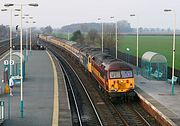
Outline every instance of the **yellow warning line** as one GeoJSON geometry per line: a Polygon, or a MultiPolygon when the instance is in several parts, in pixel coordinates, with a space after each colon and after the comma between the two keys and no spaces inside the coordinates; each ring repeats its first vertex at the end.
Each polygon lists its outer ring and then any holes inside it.
{"type": "Polygon", "coordinates": [[[54,78],[54,95],[53,110],[52,125],[53,126],[58,126],[58,122],[59,108],[59,101],[58,97],[59,99],[58,88],[58,80],[56,68],[53,60],[51,56],[48,51],[46,51],[52,63],[54,78]]]}

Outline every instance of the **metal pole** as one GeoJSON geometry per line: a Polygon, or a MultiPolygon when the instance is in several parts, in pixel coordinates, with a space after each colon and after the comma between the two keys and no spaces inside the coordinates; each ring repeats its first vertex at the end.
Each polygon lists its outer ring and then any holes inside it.
{"type": "Polygon", "coordinates": [[[103,52],[103,45],[104,47],[103,42],[103,21],[102,24],[102,54],[103,52]]]}
{"type": "MultiPolygon", "coordinates": [[[[10,9],[10,63],[9,61],[10,69],[10,75],[9,80],[11,78],[12,74],[12,64],[11,66],[12,58],[12,9],[10,9]]],[[[9,90],[8,99],[8,119],[10,119],[10,104],[11,106],[10,99],[10,92],[9,90]]],[[[9,88],[10,88],[10,87],[9,86],[9,88]]]]}
{"type": "Polygon", "coordinates": [[[138,23],[138,17],[137,20],[137,56],[135,57],[137,57],[136,61],[137,59],[137,63],[136,68],[137,66],[136,71],[138,76],[138,59],[139,55],[138,57],[139,53],[138,55],[139,49],[139,37],[138,33],[139,35],[138,28],[139,30],[138,26],[139,28],[138,23]]]}
{"type": "Polygon", "coordinates": [[[12,59],[12,9],[10,9],[10,78],[12,75],[12,67],[11,63],[12,59]]]}
{"type": "Polygon", "coordinates": [[[176,30],[176,15],[175,10],[173,10],[174,16],[173,27],[174,25],[173,39],[173,54],[172,67],[172,85],[171,86],[172,90],[171,94],[174,95],[174,71],[175,57],[175,44],[176,46],[175,40],[175,36],[176,32],[175,34],[176,30]]]}
{"type": "Polygon", "coordinates": [[[28,26],[26,29],[26,54],[25,52],[26,56],[26,62],[28,59],[28,26]]]}
{"type": "Polygon", "coordinates": [[[69,40],[69,30],[68,32],[68,42],[69,40]]]}
{"type": "Polygon", "coordinates": [[[117,37],[117,21],[116,23],[116,60],[118,58],[117,53],[118,53],[118,49],[117,40],[118,42],[117,37]]]}
{"type": "Polygon", "coordinates": [[[20,108],[21,118],[23,118],[23,79],[22,81],[23,77],[23,73],[22,69],[23,69],[22,57],[23,55],[22,48],[23,44],[22,46],[23,42],[22,36],[23,38],[22,31],[22,12],[23,14],[22,9],[22,4],[20,5],[21,7],[21,17],[20,22],[21,20],[20,26],[21,24],[20,35],[20,52],[21,56],[20,60],[21,68],[20,67],[21,71],[21,94],[20,98],[21,96],[20,104],[20,108]]]}
{"type": "Polygon", "coordinates": [[[31,39],[32,35],[31,31],[32,33],[31,29],[32,30],[30,25],[30,54],[32,50],[31,51],[32,47],[32,37],[31,39]]]}

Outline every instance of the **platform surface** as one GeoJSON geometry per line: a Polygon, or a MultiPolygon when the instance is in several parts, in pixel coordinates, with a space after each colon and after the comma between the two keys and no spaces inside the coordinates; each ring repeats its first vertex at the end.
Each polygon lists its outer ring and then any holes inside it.
{"type": "MultiPolygon", "coordinates": [[[[53,71],[51,63],[47,54],[46,51],[32,51],[32,55],[28,57],[30,58],[29,59],[26,64],[26,70],[25,81],[23,82],[24,108],[24,118],[20,118],[20,111],[19,107],[20,103],[20,85],[15,85],[13,91],[14,96],[10,97],[11,104],[10,109],[10,119],[6,119],[6,120],[3,125],[4,126],[50,126],[52,122],[53,98],[53,86],[54,88],[53,79],[53,71]]],[[[2,95],[0,100],[4,100],[6,104],[6,118],[8,118],[7,105],[7,95],[2,95]]],[[[0,68],[2,71],[2,68],[3,62],[1,61],[0,65],[1,64],[0,68]]]]}
{"type": "Polygon", "coordinates": [[[140,75],[136,76],[135,74],[136,91],[139,93],[155,107],[166,116],[176,123],[178,125],[180,125],[180,85],[176,84],[175,86],[174,84],[175,93],[173,96],[171,93],[171,84],[166,81],[163,81],[149,80],[145,78],[140,75]]]}

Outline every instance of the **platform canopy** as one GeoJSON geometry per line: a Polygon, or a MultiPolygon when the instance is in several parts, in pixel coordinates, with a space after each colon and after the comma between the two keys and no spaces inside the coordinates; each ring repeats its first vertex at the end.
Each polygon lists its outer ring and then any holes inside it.
{"type": "Polygon", "coordinates": [[[149,51],[147,52],[145,52],[142,57],[142,60],[147,62],[154,63],[167,63],[167,61],[166,57],[158,53],[153,52],[149,51]]]}
{"type": "MultiPolygon", "coordinates": [[[[20,55],[21,56],[20,52],[13,52],[12,55],[12,61],[13,59],[15,63],[20,63],[20,57],[21,59],[20,55]]],[[[24,63],[25,58],[24,60],[24,55],[22,55],[22,60],[24,63]]],[[[10,58],[9,54],[8,57],[5,59],[10,59],[10,58]]]]}
{"type": "MultiPolygon", "coordinates": [[[[20,52],[15,52],[13,53],[12,54],[12,58],[16,63],[20,62],[21,55],[20,52]]],[[[22,61],[24,61],[24,55],[22,55],[22,61]]]]}
{"type": "Polygon", "coordinates": [[[158,53],[154,52],[152,52],[148,51],[143,54],[141,64],[142,76],[149,79],[164,80],[168,79],[167,78],[167,71],[168,73],[167,65],[167,61],[166,57],[158,53]]]}

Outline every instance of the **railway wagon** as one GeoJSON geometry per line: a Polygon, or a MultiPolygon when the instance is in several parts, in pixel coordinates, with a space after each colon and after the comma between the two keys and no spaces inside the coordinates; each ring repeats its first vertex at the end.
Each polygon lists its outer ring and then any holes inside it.
{"type": "MultiPolygon", "coordinates": [[[[76,57],[78,60],[84,67],[97,81],[100,87],[111,97],[120,97],[129,95],[132,96],[134,89],[135,85],[134,84],[134,76],[133,69],[123,61],[116,59],[115,59],[107,53],[102,53],[100,49],[98,48],[94,48],[80,45],[75,42],[71,42],[64,40],[57,39],[53,37],[47,37],[49,38],[48,40],[46,36],[42,35],[39,35],[40,39],[47,41],[54,44],[54,45],[59,46],[63,48],[76,57]]],[[[107,50],[104,52],[108,52],[107,50]]]]}

